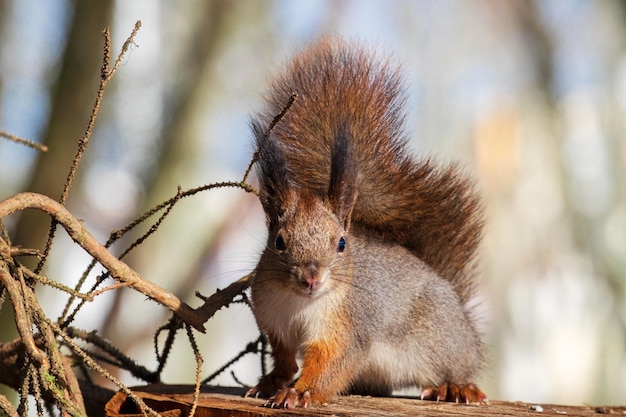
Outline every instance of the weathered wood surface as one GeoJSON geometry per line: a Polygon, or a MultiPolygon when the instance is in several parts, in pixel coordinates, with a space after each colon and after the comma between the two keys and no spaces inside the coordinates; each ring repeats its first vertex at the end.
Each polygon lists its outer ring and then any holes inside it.
{"type": "MultiPolygon", "coordinates": [[[[342,396],[337,398],[329,405],[307,409],[284,410],[263,407],[264,400],[241,397],[245,390],[237,388],[203,387],[195,417],[221,416],[248,417],[277,416],[422,416],[512,416],[591,416],[600,417],[605,414],[618,415],[626,415],[626,407],[606,407],[551,405],[541,404],[542,412],[535,409],[538,404],[493,401],[486,405],[470,405],[422,401],[410,398],[378,398],[354,396],[342,396]]],[[[193,386],[178,386],[165,385],[137,388],[132,390],[150,406],[166,417],[187,416],[193,402],[193,386]]],[[[107,405],[107,416],[115,417],[143,415],[123,393],[118,393],[107,405]]]]}

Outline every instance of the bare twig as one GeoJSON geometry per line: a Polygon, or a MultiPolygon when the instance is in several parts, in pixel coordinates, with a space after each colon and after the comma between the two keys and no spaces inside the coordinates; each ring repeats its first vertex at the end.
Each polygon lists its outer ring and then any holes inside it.
{"type": "Polygon", "coordinates": [[[67,177],[66,183],[60,201],[61,205],[65,203],[74,177],[83,154],[87,146],[93,130],[99,111],[104,93],[107,85],[119,66],[119,64],[128,49],[128,45],[134,42],[134,38],[141,26],[141,22],[137,21],[131,34],[125,42],[113,68],[109,70],[109,66],[111,47],[110,31],[107,27],[103,32],[104,44],[103,65],[101,71],[101,81],[87,127],[83,135],[78,142],[78,149],[67,177]]]}
{"type": "Polygon", "coordinates": [[[172,198],[170,203],[167,207],[165,211],[156,222],[152,225],[148,231],[134,242],[121,254],[119,258],[122,259],[131,251],[136,247],[140,245],[151,235],[156,232],[158,228],[166,217],[167,217],[176,203],[180,200],[182,192],[180,185],[177,189],[176,195],[172,198]]]}
{"type": "MultiPolygon", "coordinates": [[[[178,188],[176,194],[172,197],[149,210],[123,228],[112,232],[106,244],[107,247],[119,239],[127,233],[157,213],[164,209],[169,210],[171,206],[181,199],[192,196],[200,192],[206,191],[219,188],[239,188],[249,193],[257,194],[256,190],[248,184],[241,182],[218,182],[197,187],[182,191],[178,188]]],[[[124,252],[127,254],[128,250],[124,252]]]]}
{"type": "Polygon", "coordinates": [[[44,145],[17,136],[0,130],[0,137],[3,137],[15,142],[22,144],[42,152],[48,152],[48,147],[44,145]]]}
{"type": "MultiPolygon", "coordinates": [[[[297,98],[298,95],[297,92],[292,92],[292,93],[288,101],[279,114],[274,117],[267,130],[264,135],[269,135],[271,132],[289,110],[297,98]]],[[[246,183],[248,177],[251,171],[253,166],[257,161],[260,155],[257,150],[253,155],[251,161],[244,174],[243,178],[241,182],[246,183]]]]}
{"type": "Polygon", "coordinates": [[[125,55],[128,51],[131,45],[135,45],[134,40],[138,32],[141,27],[141,21],[137,21],[130,35],[124,43],[121,49],[121,51],[116,60],[113,67],[107,75],[107,82],[111,78],[120,65],[125,55]]]}
{"type": "MultiPolygon", "coordinates": [[[[129,371],[133,376],[149,383],[153,383],[158,382],[158,373],[150,371],[129,358],[107,340],[103,339],[94,331],[88,332],[84,330],[72,327],[68,327],[63,329],[69,337],[76,339],[82,340],[102,350],[109,358],[105,360],[104,355],[99,355],[102,360],[129,371]]],[[[97,357],[96,353],[90,353],[91,357],[97,357]]]]}
{"type": "Polygon", "coordinates": [[[231,304],[235,296],[245,291],[249,286],[253,277],[254,273],[250,273],[229,285],[228,287],[223,290],[218,290],[208,298],[196,293],[196,296],[204,300],[204,304],[196,310],[196,314],[199,316],[201,321],[205,322],[209,319],[220,309],[231,304]]]}
{"type": "Polygon", "coordinates": [[[45,276],[40,274],[36,274],[29,269],[22,266],[18,267],[22,273],[29,278],[33,279],[40,282],[45,285],[52,287],[65,292],[75,297],[80,298],[87,301],[93,301],[93,300],[97,294],[93,293],[89,294],[84,294],[77,291],[69,287],[49,278],[45,276]]]}
{"type": "Polygon", "coordinates": [[[187,324],[185,327],[191,346],[193,350],[196,361],[196,375],[194,391],[193,398],[193,404],[191,409],[189,413],[189,417],[193,417],[197,408],[199,397],[201,381],[201,376],[203,360],[202,356],[198,348],[193,332],[192,328],[187,324]]]}
{"type": "MultiPolygon", "coordinates": [[[[200,192],[206,191],[217,188],[226,188],[230,187],[243,189],[246,192],[258,194],[256,190],[248,184],[240,182],[218,182],[190,189],[182,192],[178,189],[175,196],[154,207],[143,214],[138,218],[123,228],[112,232],[104,246],[106,249],[127,233],[163,209],[167,210],[159,219],[156,224],[151,227],[149,232],[137,240],[144,241],[149,235],[153,233],[169,212],[175,203],[183,198],[192,196],[200,192]]],[[[59,321],[63,321],[64,326],[69,325],[73,320],[76,314],[85,302],[82,300],[72,313],[68,315],[69,310],[74,300],[71,296],[67,303],[59,321]]],[[[76,291],[79,291],[88,275],[96,264],[95,258],[86,269],[75,287],[76,291]]],[[[109,274],[106,273],[99,276],[97,282],[92,288],[89,294],[96,295],[101,291],[93,292],[109,274]]],[[[119,260],[123,259],[129,252],[137,246],[137,241],[120,255],[119,260]]]]}
{"type": "MultiPolygon", "coordinates": [[[[110,274],[120,282],[138,291],[173,311],[187,323],[200,331],[204,331],[203,324],[221,308],[230,304],[235,296],[243,292],[248,287],[252,274],[249,274],[232,284],[224,290],[217,292],[207,299],[202,307],[194,310],[175,296],[157,285],[143,279],[123,262],[118,259],[96,240],[84,227],[65,207],[48,197],[34,193],[21,193],[0,202],[0,218],[20,210],[31,208],[40,210],[48,214],[64,227],[72,239],[76,242],[106,268],[110,274]]],[[[13,281],[7,268],[2,278],[8,282],[7,286],[10,291],[13,281]]],[[[0,248],[0,253],[11,254],[10,249],[4,242],[4,246],[0,248]]],[[[30,343],[35,358],[37,354],[34,348],[34,343],[30,343]]],[[[27,323],[23,323],[25,328],[29,327],[27,323]]],[[[29,336],[25,335],[26,342],[29,336]]],[[[89,297],[94,297],[92,293],[89,297]]]]}
{"type": "MultiPolygon", "coordinates": [[[[92,134],[107,84],[118,69],[125,55],[134,43],[134,39],[142,23],[138,21],[114,62],[111,64],[111,43],[109,29],[103,30],[104,44],[100,83],[87,127],[77,143],[77,149],[62,192],[58,201],[36,193],[21,193],[0,202],[0,307],[6,294],[10,296],[14,309],[16,325],[20,336],[20,361],[23,365],[20,380],[17,376],[13,384],[21,386],[21,396],[18,411],[5,403],[6,398],[0,395],[0,410],[11,417],[28,412],[28,396],[34,394],[37,415],[44,415],[44,400],[48,402],[48,411],[52,412],[56,406],[62,415],[85,415],[85,408],[78,382],[71,368],[71,359],[59,350],[57,337],[81,360],[81,365],[93,370],[110,380],[138,404],[144,414],[157,415],[141,399],[98,364],[96,360],[108,361],[114,365],[128,370],[134,375],[147,381],[158,379],[167,359],[175,335],[183,323],[196,359],[196,378],[193,406],[189,415],[194,415],[198,404],[203,360],[197,345],[192,328],[204,332],[204,323],[223,307],[237,301],[248,287],[253,274],[249,274],[207,298],[202,297],[204,304],[195,310],[161,287],[144,279],[120,260],[154,233],[180,199],[214,188],[235,187],[254,194],[259,193],[245,181],[255,161],[254,156],[242,181],[214,183],[183,191],[179,187],[175,196],[149,211],[123,229],[112,233],[106,245],[99,244],[79,220],[64,207],[79,166],[92,134]],[[89,333],[72,328],[69,324],[80,307],[103,292],[127,285],[174,312],[165,346],[160,355],[157,348],[158,371],[151,372],[140,366],[93,332],[89,333]],[[40,273],[49,255],[58,225],[62,226],[76,243],[92,256],[93,261],[75,288],[70,288],[40,273]],[[29,208],[44,212],[52,218],[47,241],[43,252],[12,247],[2,221],[5,216],[29,208]],[[70,295],[70,299],[58,323],[51,320],[44,313],[35,296],[34,287],[38,283],[51,286],[70,295]],[[107,250],[110,245],[136,226],[162,210],[164,211],[148,231],[128,247],[118,259],[107,250]],[[98,277],[98,283],[86,294],[79,290],[97,262],[107,270],[98,277]],[[18,262],[17,256],[35,256],[40,260],[33,272],[18,262]],[[75,339],[81,339],[96,347],[97,353],[87,351],[76,344],[75,339]],[[102,289],[95,290],[109,275],[116,279],[115,284],[102,289]],[[63,321],[75,298],[80,298],[79,305],[69,317],[63,321]]],[[[46,152],[46,147],[0,131],[1,136],[46,152]]],[[[285,107],[270,123],[268,134],[287,112],[297,97],[294,93],[285,107]]],[[[247,345],[247,354],[259,349],[258,341],[247,345]]]]}
{"type": "Polygon", "coordinates": [[[177,316],[173,316],[168,322],[168,323],[162,326],[155,332],[153,340],[156,358],[159,364],[157,371],[157,375],[161,373],[167,361],[177,333],[183,324],[177,316]],[[158,339],[161,333],[167,329],[167,336],[161,353],[159,353],[158,343],[158,339]]]}
{"type": "Polygon", "coordinates": [[[50,321],[50,325],[55,333],[61,337],[73,353],[80,357],[84,364],[91,369],[96,371],[116,385],[140,407],[144,413],[148,413],[153,416],[159,417],[159,414],[146,405],[144,401],[133,393],[128,387],[112,375],[105,369],[100,366],[76,344],[74,342],[56,323],[50,321]]]}
{"type": "Polygon", "coordinates": [[[203,384],[207,384],[218,376],[222,373],[232,365],[238,361],[244,356],[251,353],[261,353],[262,345],[262,340],[263,336],[260,336],[257,340],[252,342],[248,343],[245,349],[237,354],[237,355],[202,381],[203,384]],[[261,348],[258,347],[261,345],[261,348]]]}
{"type": "MultiPolygon", "coordinates": [[[[128,48],[127,44],[133,43],[134,38],[141,25],[141,21],[137,21],[135,27],[117,58],[116,63],[113,69],[109,70],[109,65],[111,46],[110,33],[108,28],[103,31],[104,41],[103,65],[101,69],[101,79],[96,98],[87,127],[83,135],[78,141],[78,148],[66,180],[63,191],[59,200],[60,204],[65,204],[74,178],[80,162],[89,142],[99,111],[106,86],[117,69],[122,58],[128,48]]],[[[57,222],[53,219],[43,253],[43,257],[40,260],[34,272],[39,273],[43,267],[46,261],[51,248],[55,233],[57,222]]]]}
{"type": "Polygon", "coordinates": [[[0,219],[16,211],[31,208],[40,210],[48,214],[63,226],[72,239],[103,265],[113,277],[145,295],[149,298],[158,302],[178,315],[187,323],[200,331],[204,331],[203,321],[199,315],[195,314],[194,310],[175,296],[157,285],[142,278],[126,264],[118,259],[113,255],[92,236],[79,220],[74,217],[64,206],[48,197],[34,193],[21,193],[0,202],[0,219]]]}
{"type": "Polygon", "coordinates": [[[46,363],[46,357],[39,349],[36,345],[32,332],[32,323],[30,314],[28,314],[21,288],[20,281],[13,278],[11,271],[17,269],[12,259],[3,255],[11,252],[2,238],[0,239],[0,282],[7,290],[12,302],[17,329],[28,353],[32,358],[42,364],[46,363]]]}
{"type": "MultiPolygon", "coordinates": [[[[35,249],[27,248],[15,247],[11,247],[11,257],[29,256],[33,256],[38,258],[42,258],[42,254],[39,250],[35,249]]],[[[10,245],[9,241],[6,242],[10,245]]],[[[5,240],[7,240],[6,237],[5,240]]]]}
{"type": "Polygon", "coordinates": [[[0,394],[0,410],[9,417],[19,417],[17,411],[13,406],[6,396],[0,394]]]}

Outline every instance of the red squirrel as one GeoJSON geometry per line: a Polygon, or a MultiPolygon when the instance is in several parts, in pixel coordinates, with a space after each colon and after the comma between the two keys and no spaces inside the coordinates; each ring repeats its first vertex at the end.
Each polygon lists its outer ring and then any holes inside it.
{"type": "Polygon", "coordinates": [[[267,218],[268,237],[251,285],[251,297],[255,319],[271,344],[274,367],[246,394],[269,398],[267,405],[274,407],[304,407],[326,403],[340,393],[388,395],[395,389],[410,386],[422,387],[421,399],[474,403],[486,402],[486,396],[473,382],[484,363],[484,349],[470,304],[474,297],[475,258],[481,236],[482,208],[472,182],[454,165],[439,166],[431,160],[415,160],[409,153],[403,128],[405,100],[400,73],[394,66],[357,44],[332,38],[319,41],[296,54],[272,83],[264,111],[253,118],[252,125],[256,143],[260,199],[267,218]],[[295,100],[287,110],[285,105],[295,93],[295,100]],[[301,375],[294,381],[301,358],[301,375]]]}

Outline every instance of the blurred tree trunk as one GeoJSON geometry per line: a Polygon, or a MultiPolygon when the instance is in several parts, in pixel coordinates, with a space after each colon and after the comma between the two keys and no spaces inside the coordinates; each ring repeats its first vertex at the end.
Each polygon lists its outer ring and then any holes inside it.
{"type": "Polygon", "coordinates": [[[185,68],[185,77],[179,85],[174,107],[167,109],[171,123],[164,125],[156,170],[146,185],[148,193],[144,202],[146,210],[174,195],[181,179],[192,177],[189,173],[194,170],[194,162],[197,161],[199,148],[198,127],[199,116],[205,112],[202,106],[204,91],[201,87],[203,76],[214,61],[217,47],[230,25],[235,2],[228,0],[218,0],[209,2],[198,2],[198,9],[194,11],[203,18],[198,20],[191,40],[192,44],[184,61],[178,63],[179,68],[185,68]]]}
{"type": "MultiPolygon", "coordinates": [[[[92,1],[75,1],[73,16],[58,79],[51,93],[51,109],[44,141],[50,151],[39,155],[33,175],[25,190],[41,193],[57,199],[61,196],[66,178],[77,149],[77,142],[86,129],[99,84],[99,78],[103,52],[102,30],[110,25],[113,5],[113,0],[92,1]]],[[[50,221],[48,217],[35,213],[25,212],[21,216],[15,230],[14,244],[30,248],[42,248],[48,233],[50,221]]],[[[79,169],[77,179],[81,172],[79,169]]]]}

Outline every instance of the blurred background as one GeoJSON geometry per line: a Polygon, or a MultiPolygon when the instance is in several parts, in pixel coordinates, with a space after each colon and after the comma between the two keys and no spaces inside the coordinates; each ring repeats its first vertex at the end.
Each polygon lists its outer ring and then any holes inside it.
{"type": "MultiPolygon", "coordinates": [[[[294,50],[330,32],[365,42],[402,65],[408,91],[407,126],[416,155],[438,155],[442,161],[459,160],[477,179],[486,204],[487,217],[481,267],[482,329],[489,347],[489,367],[478,382],[492,399],[579,404],[625,404],[626,395],[626,2],[571,0],[536,1],[428,0],[387,2],[382,0],[299,0],[77,1],[0,0],[0,130],[46,144],[51,149],[45,155],[0,138],[0,200],[27,189],[58,198],[96,97],[102,58],[102,28],[111,26],[115,55],[138,19],[143,26],[107,90],[91,141],[70,194],[68,206],[101,241],[150,207],[174,195],[179,184],[184,190],[212,182],[241,179],[252,154],[249,114],[260,110],[268,79],[294,50]]],[[[207,295],[248,273],[255,265],[265,240],[264,216],[256,198],[239,190],[217,190],[196,195],[179,203],[157,233],[126,259],[137,272],[198,306],[194,290],[207,295]]],[[[155,364],[151,335],[169,317],[162,308],[130,291],[122,290],[101,295],[77,316],[76,326],[98,331],[144,365],[155,364]]],[[[207,334],[197,336],[205,358],[205,377],[259,336],[248,308],[237,305],[211,319],[207,334]]],[[[90,259],[59,231],[45,274],[71,286],[75,284],[90,259]]],[[[4,219],[16,244],[41,249],[50,223],[45,216],[29,213],[4,219]]],[[[194,356],[183,335],[165,372],[166,383],[194,383],[194,356]]],[[[258,358],[246,357],[233,368],[237,379],[253,385],[260,372],[258,358]]],[[[51,318],[59,315],[68,297],[46,288],[39,293],[51,318]]],[[[1,341],[15,338],[5,305],[0,317],[1,341]]],[[[216,381],[224,385],[237,384],[228,372],[216,381]]],[[[134,238],[129,236],[111,250],[118,253],[134,238]]],[[[139,383],[121,374],[125,383],[139,383]]]]}

